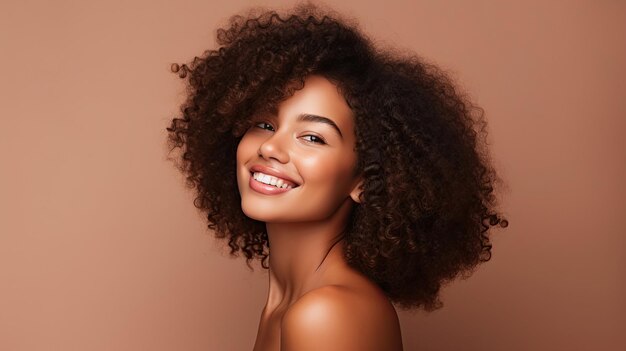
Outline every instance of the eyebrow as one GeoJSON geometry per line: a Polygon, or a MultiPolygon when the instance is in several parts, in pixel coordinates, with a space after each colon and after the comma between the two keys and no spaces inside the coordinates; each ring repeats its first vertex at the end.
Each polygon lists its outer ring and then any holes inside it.
{"type": "Polygon", "coordinates": [[[343,136],[340,130],[334,121],[326,117],[311,114],[303,113],[304,114],[300,114],[297,118],[297,121],[312,122],[322,123],[327,124],[334,128],[342,139],[344,137],[343,136]]]}

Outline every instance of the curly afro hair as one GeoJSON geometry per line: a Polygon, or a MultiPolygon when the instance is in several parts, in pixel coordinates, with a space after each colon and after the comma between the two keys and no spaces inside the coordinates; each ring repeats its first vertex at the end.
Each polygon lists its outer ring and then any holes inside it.
{"type": "Polygon", "coordinates": [[[430,311],[442,307],[438,294],[442,285],[459,276],[468,277],[478,264],[490,260],[492,247],[488,235],[490,226],[509,224],[496,211],[495,185],[502,182],[491,165],[487,148],[484,110],[473,105],[442,70],[418,56],[391,48],[377,48],[353,21],[333,12],[308,3],[298,5],[285,14],[265,9],[253,9],[246,16],[236,15],[230,18],[227,27],[217,31],[218,50],[208,50],[188,64],[173,64],[171,69],[187,82],[187,98],[181,107],[182,116],[173,119],[167,128],[170,152],[178,147],[177,166],[185,174],[187,187],[196,188],[195,206],[206,213],[209,227],[218,238],[227,238],[232,255],[244,253],[248,267],[253,259],[260,259],[263,268],[268,269],[269,244],[264,222],[253,220],[243,213],[236,178],[236,149],[244,133],[251,125],[251,117],[259,113],[274,111],[279,103],[303,87],[305,78],[312,74],[321,75],[337,85],[354,113],[358,173],[364,176],[361,203],[354,207],[344,234],[346,261],[378,285],[395,305],[403,309],[420,308],[430,311]]]}

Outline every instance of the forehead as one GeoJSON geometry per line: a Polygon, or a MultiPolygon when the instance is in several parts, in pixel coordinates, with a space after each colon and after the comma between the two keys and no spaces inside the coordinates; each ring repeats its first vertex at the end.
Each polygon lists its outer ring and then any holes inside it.
{"type": "Polygon", "coordinates": [[[348,132],[352,133],[354,115],[343,96],[336,85],[326,78],[318,75],[311,75],[306,78],[302,89],[298,90],[291,96],[278,104],[276,114],[281,119],[285,119],[294,120],[303,113],[322,116],[332,120],[344,133],[348,132]]]}

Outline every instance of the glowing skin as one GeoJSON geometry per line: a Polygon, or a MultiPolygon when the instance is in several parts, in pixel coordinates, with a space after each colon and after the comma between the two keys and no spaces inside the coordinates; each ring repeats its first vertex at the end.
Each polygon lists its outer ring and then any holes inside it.
{"type": "Polygon", "coordinates": [[[261,124],[250,129],[243,137],[239,145],[237,154],[239,190],[242,198],[242,208],[246,216],[269,223],[294,223],[326,220],[335,215],[341,206],[351,207],[350,193],[356,185],[357,180],[352,173],[356,162],[355,141],[352,112],[337,91],[336,87],[323,77],[311,76],[305,83],[305,87],[279,106],[279,116],[260,116],[258,120],[261,124]],[[283,172],[301,185],[278,196],[268,196],[249,190],[250,167],[256,164],[261,164],[283,172]],[[339,135],[334,128],[324,123],[298,121],[297,116],[303,113],[317,115],[331,119],[339,128],[343,136],[339,135]],[[312,135],[325,140],[326,144],[318,144],[312,135]]]}
{"type": "MultiPolygon", "coordinates": [[[[343,256],[343,240],[332,246],[346,224],[351,209],[359,199],[361,178],[354,174],[357,157],[355,149],[354,115],[335,85],[322,76],[308,76],[304,87],[278,105],[278,115],[256,116],[258,123],[244,134],[237,148],[237,180],[240,193],[242,210],[248,217],[265,222],[271,247],[269,262],[269,290],[267,303],[261,317],[255,350],[278,350],[281,336],[280,330],[284,315],[305,294],[312,292],[300,305],[300,310],[306,315],[306,306],[319,300],[316,296],[331,302],[341,302],[339,306],[348,306],[343,300],[355,303],[347,318],[371,319],[372,315],[358,317],[353,311],[374,303],[381,318],[391,318],[389,333],[379,330],[387,346],[389,339],[399,340],[399,330],[394,310],[378,287],[347,265],[343,256]],[[265,166],[284,174],[299,185],[289,190],[274,188],[252,179],[251,168],[256,165],[265,166]],[[321,116],[333,121],[339,131],[327,123],[300,120],[303,114],[321,116]],[[359,293],[350,295],[330,289],[339,286],[359,293]]],[[[360,335],[349,336],[351,330],[344,330],[347,340],[358,340],[360,335]]],[[[294,340],[303,340],[297,335],[294,340]]]]}

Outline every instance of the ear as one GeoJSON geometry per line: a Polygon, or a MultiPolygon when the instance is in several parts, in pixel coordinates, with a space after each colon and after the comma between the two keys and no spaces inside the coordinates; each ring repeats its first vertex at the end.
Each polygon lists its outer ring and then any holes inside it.
{"type": "Polygon", "coordinates": [[[350,193],[350,197],[357,203],[361,203],[361,199],[359,197],[362,192],[362,188],[364,181],[362,177],[360,177],[356,182],[357,184],[355,185],[350,193]]]}

